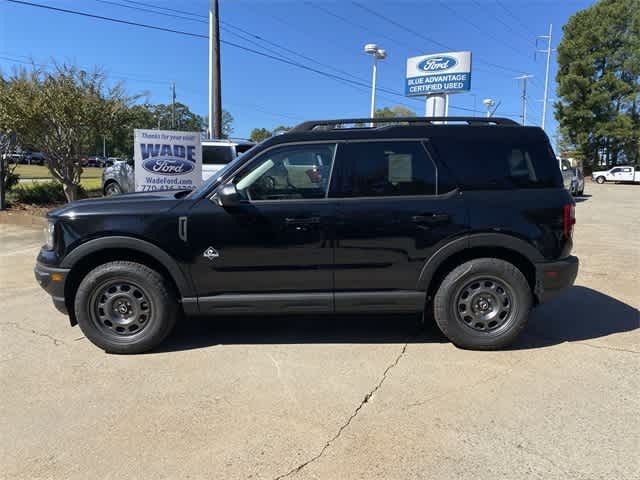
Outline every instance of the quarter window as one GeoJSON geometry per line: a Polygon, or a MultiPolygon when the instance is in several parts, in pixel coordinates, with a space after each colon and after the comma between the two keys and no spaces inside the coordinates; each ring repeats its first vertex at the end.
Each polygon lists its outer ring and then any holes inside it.
{"type": "Polygon", "coordinates": [[[442,137],[431,139],[439,159],[451,168],[461,188],[467,190],[537,188],[556,188],[562,186],[562,179],[557,161],[550,148],[543,142],[526,141],[522,142],[499,139],[493,141],[480,138],[474,139],[461,139],[442,137]]]}
{"type": "Polygon", "coordinates": [[[434,195],[436,191],[436,170],[431,160],[427,155],[420,141],[391,142],[382,142],[357,142],[341,144],[338,153],[338,162],[336,166],[336,179],[333,197],[365,197],[419,195],[434,195]]]}
{"type": "Polygon", "coordinates": [[[244,171],[234,181],[238,192],[248,200],[284,200],[314,198],[324,198],[327,192],[335,148],[335,144],[315,144],[283,147],[271,150],[260,156],[244,171]]]}

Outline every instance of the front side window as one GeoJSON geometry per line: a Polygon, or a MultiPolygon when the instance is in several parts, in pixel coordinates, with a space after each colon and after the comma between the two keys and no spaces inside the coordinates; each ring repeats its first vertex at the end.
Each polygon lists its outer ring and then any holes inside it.
{"type": "Polygon", "coordinates": [[[610,173],[617,173],[621,171],[621,169],[619,168],[615,168],[613,169],[612,169],[610,173]]]}
{"type": "Polygon", "coordinates": [[[273,149],[260,156],[234,180],[238,192],[247,200],[283,200],[325,198],[327,192],[335,148],[335,144],[311,144],[307,145],[289,146],[273,149]]]}
{"type": "Polygon", "coordinates": [[[418,141],[382,141],[378,142],[357,142],[341,144],[338,153],[338,158],[336,168],[336,181],[332,197],[367,197],[421,195],[434,195],[436,191],[436,171],[433,163],[426,153],[424,146],[418,141]]]}

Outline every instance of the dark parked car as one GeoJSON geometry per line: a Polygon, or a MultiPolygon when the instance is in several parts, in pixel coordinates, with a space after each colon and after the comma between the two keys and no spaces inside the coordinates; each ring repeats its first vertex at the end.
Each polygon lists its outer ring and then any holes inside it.
{"type": "Polygon", "coordinates": [[[363,119],[306,122],[279,136],[270,138],[234,160],[195,191],[163,191],[128,194],[73,203],[49,213],[46,243],[39,253],[34,275],[60,310],[69,314],[72,325],[78,323],[88,339],[107,351],[121,353],[144,352],[161,343],[181,315],[294,314],[421,312],[433,317],[444,334],[460,348],[493,349],[509,346],[525,327],[530,309],[574,283],[579,260],[571,254],[575,203],[563,184],[558,162],[542,129],[521,126],[508,119],[453,118],[439,118],[363,119]]]}

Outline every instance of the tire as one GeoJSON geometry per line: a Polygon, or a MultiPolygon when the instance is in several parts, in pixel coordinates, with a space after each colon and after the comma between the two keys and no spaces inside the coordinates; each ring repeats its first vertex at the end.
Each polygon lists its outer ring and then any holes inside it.
{"type": "Polygon", "coordinates": [[[112,196],[122,194],[122,189],[119,184],[115,181],[112,181],[106,184],[104,188],[104,196],[112,196]]]}
{"type": "Polygon", "coordinates": [[[477,350],[491,350],[503,348],[511,344],[526,326],[532,303],[532,295],[530,287],[522,272],[512,264],[503,260],[494,258],[479,258],[464,263],[453,269],[443,280],[436,293],[434,300],[434,316],[437,324],[443,333],[452,343],[461,348],[477,350]]]}
{"type": "Polygon", "coordinates": [[[606,178],[603,176],[598,176],[596,179],[596,183],[600,184],[604,184],[606,182],[606,178]]]}
{"type": "Polygon", "coordinates": [[[98,266],[87,274],[81,282],[77,291],[74,304],[77,321],[84,335],[94,344],[109,353],[132,354],[145,352],[159,345],[171,331],[178,315],[178,304],[164,277],[156,271],[144,265],[127,261],[114,261],[98,266]]]}

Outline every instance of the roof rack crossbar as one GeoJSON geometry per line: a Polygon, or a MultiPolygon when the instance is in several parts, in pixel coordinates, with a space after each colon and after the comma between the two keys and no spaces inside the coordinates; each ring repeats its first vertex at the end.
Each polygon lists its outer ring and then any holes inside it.
{"type": "Polygon", "coordinates": [[[398,123],[421,124],[436,125],[446,123],[454,123],[465,122],[469,125],[475,125],[482,124],[489,125],[518,126],[519,124],[515,121],[507,118],[497,117],[471,117],[461,116],[459,117],[400,117],[384,118],[380,117],[376,118],[357,118],[326,120],[315,120],[303,122],[292,129],[287,133],[311,131],[315,129],[323,127],[328,130],[340,128],[341,125],[350,124],[362,124],[364,128],[372,128],[365,125],[369,125],[382,123],[387,124],[398,123]]]}

